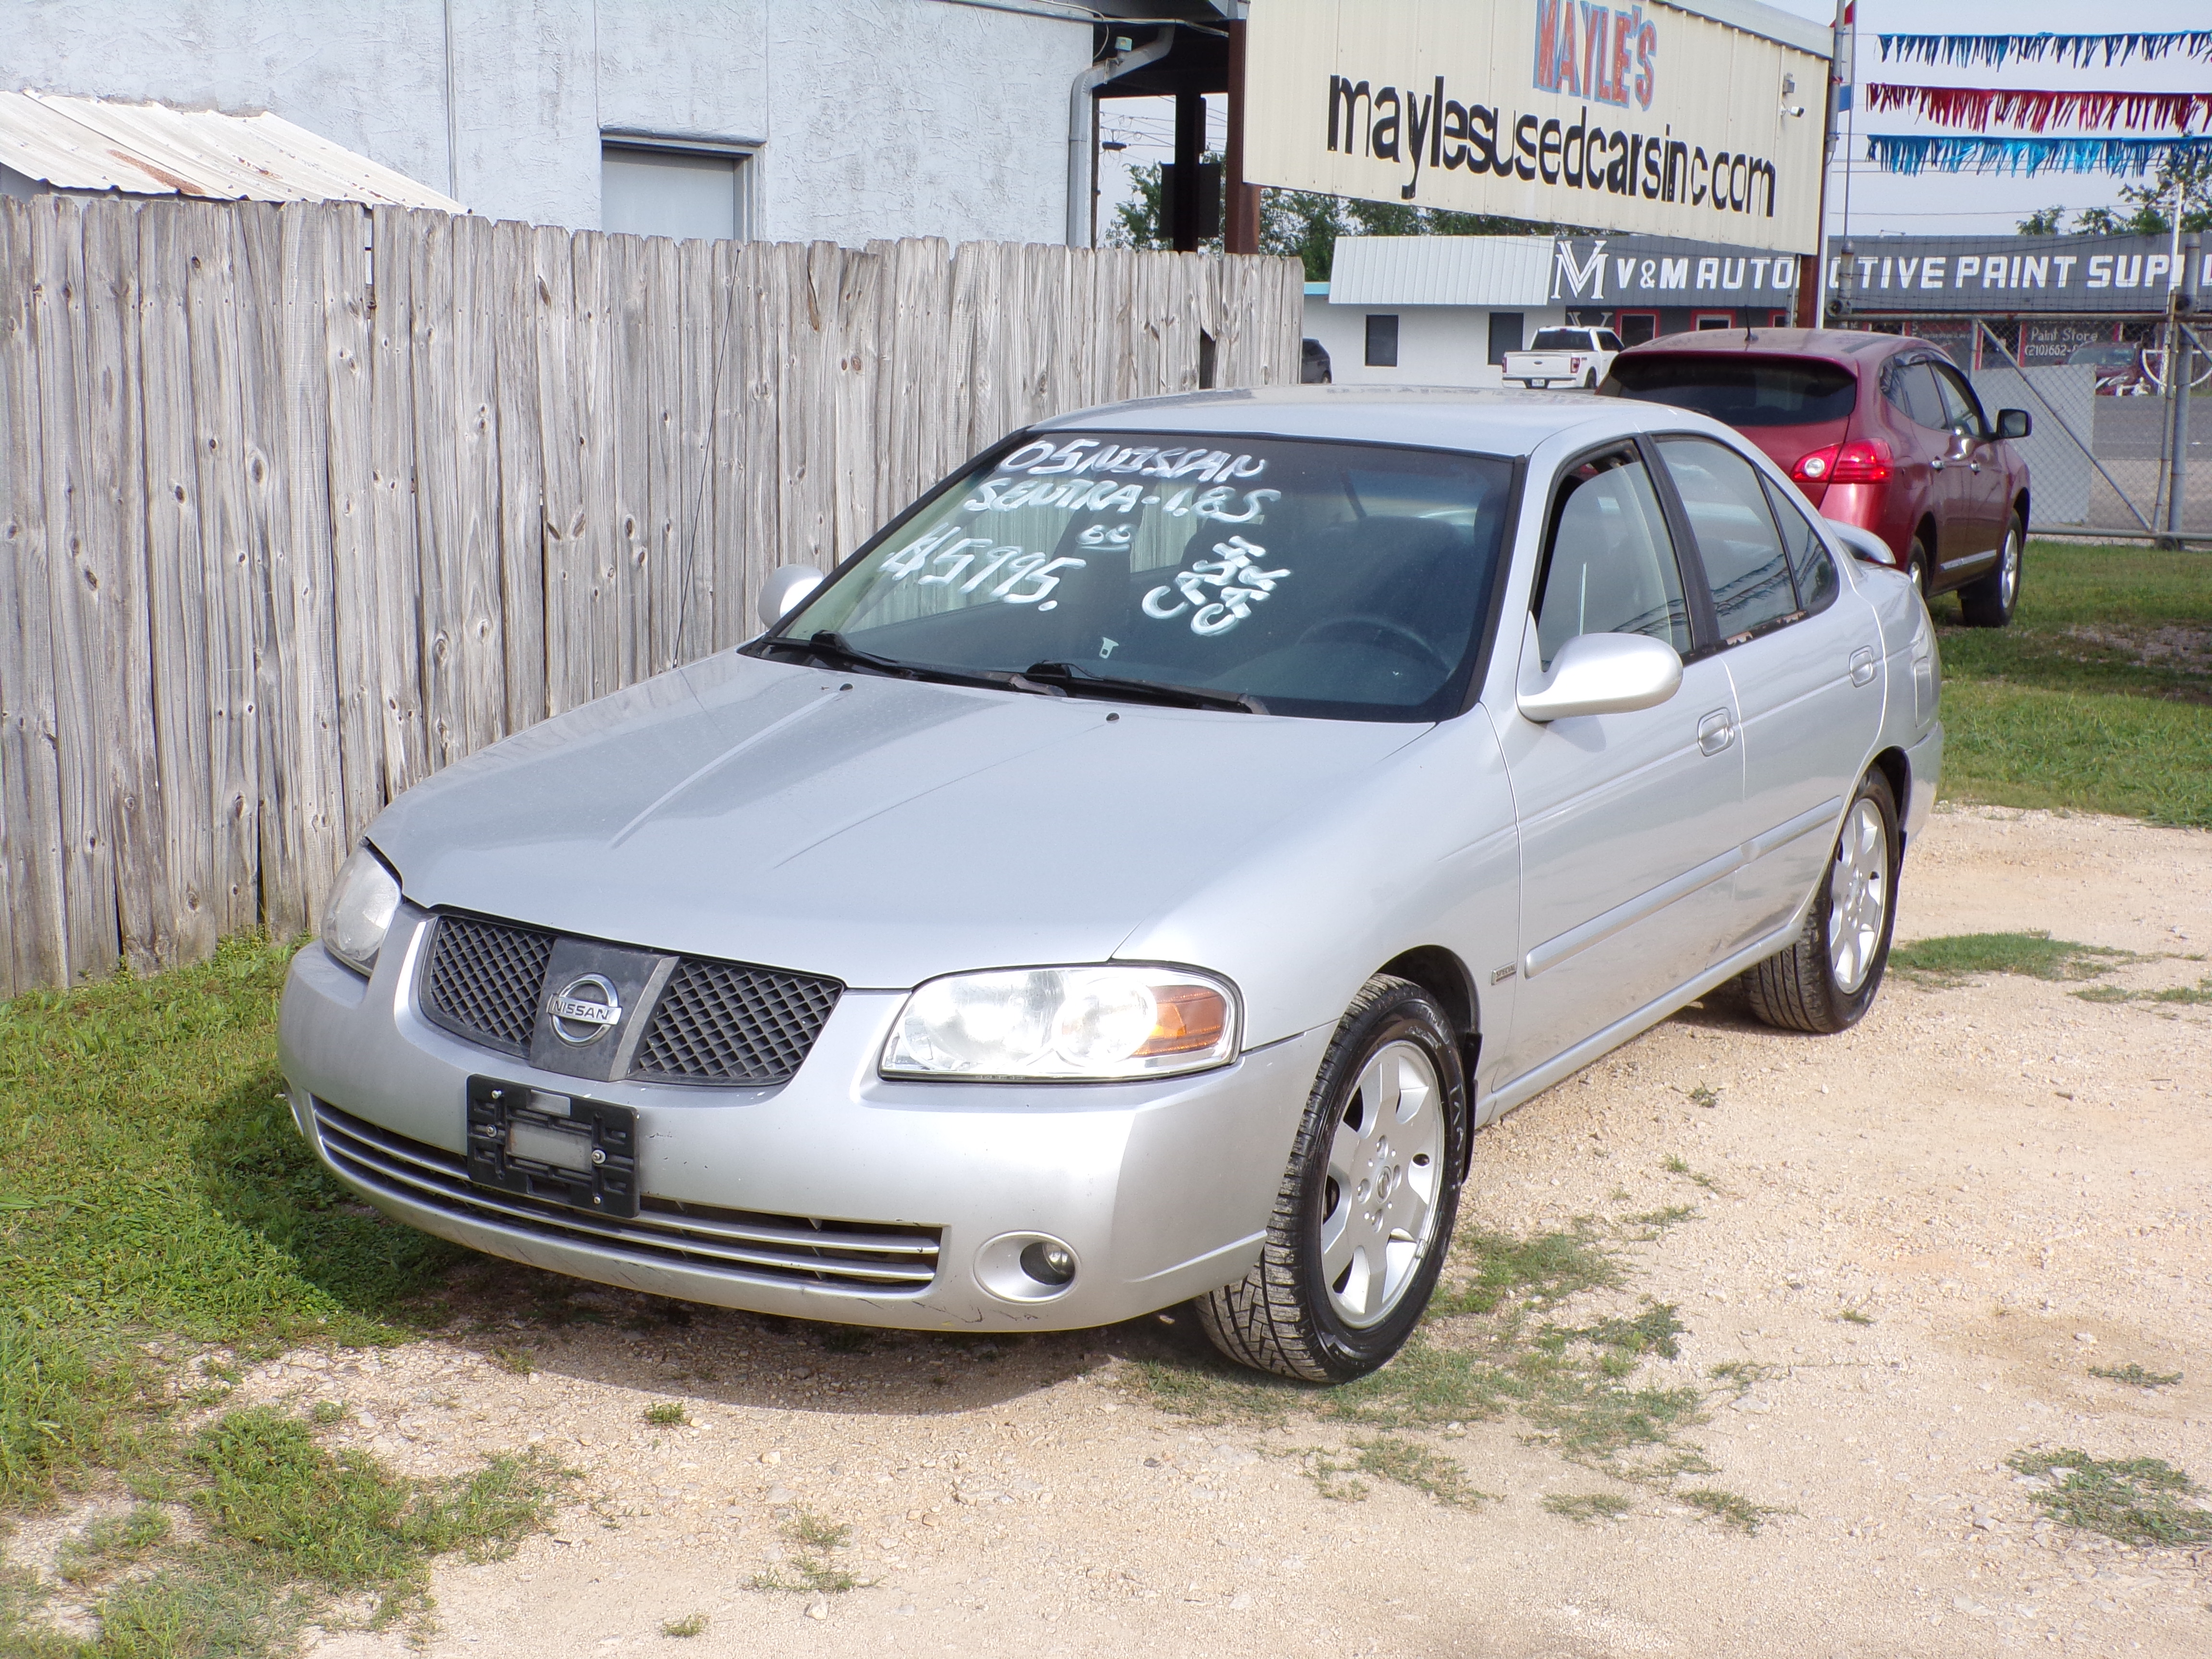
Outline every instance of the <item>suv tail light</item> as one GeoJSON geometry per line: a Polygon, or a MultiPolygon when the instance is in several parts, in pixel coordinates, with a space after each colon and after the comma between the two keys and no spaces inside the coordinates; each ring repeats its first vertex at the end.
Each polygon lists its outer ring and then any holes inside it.
{"type": "Polygon", "coordinates": [[[1790,471],[1793,480],[1813,484],[1875,483],[1888,479],[1892,472],[1893,453],[1885,441],[1875,439],[1831,446],[1808,453],[1800,459],[1790,471]]]}

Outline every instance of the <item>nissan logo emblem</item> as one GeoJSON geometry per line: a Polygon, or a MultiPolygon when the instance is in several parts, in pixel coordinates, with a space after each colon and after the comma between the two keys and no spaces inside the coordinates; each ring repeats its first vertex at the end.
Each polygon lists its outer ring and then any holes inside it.
{"type": "Polygon", "coordinates": [[[554,1033],[568,1044],[581,1046],[592,1042],[620,1023],[623,1012],[615,988],[605,976],[588,974],[572,981],[548,1000],[546,1008],[554,1033]]]}

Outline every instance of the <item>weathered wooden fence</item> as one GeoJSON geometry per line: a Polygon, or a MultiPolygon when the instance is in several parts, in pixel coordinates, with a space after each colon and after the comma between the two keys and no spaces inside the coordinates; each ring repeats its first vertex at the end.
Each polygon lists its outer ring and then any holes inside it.
{"type": "Polygon", "coordinates": [[[515,729],[748,636],[757,585],[779,562],[830,564],[929,482],[1022,422],[1097,402],[1195,388],[1295,380],[1302,290],[1295,262],[916,240],[868,246],[677,242],[343,204],[146,204],[0,201],[0,993],[206,957],[225,933],[308,927],[328,878],[369,817],[410,783],[515,729]]]}

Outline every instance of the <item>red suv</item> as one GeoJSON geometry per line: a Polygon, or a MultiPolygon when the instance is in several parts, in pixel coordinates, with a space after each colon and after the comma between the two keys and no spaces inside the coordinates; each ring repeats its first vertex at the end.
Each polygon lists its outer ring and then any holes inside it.
{"type": "Polygon", "coordinates": [[[1601,392],[1698,410],[1738,428],[1784,470],[1820,514],[1874,532],[1929,597],[1955,589],[1969,625],[1998,627],[2009,622],[2017,596],[2029,501],[2028,466],[2009,441],[2027,436],[2032,424],[2026,410],[2000,410],[1993,425],[1966,377],[1941,349],[1923,340],[1880,333],[1776,328],[1676,333],[1631,348],[1614,359],[1601,392]]]}

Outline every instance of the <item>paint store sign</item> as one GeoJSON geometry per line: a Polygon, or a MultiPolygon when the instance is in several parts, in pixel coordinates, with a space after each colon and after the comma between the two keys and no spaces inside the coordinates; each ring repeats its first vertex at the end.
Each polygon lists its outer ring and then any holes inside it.
{"type": "MultiPolygon", "coordinates": [[[[1861,243],[1848,258],[1831,242],[1828,277],[1831,293],[1848,293],[1855,312],[1875,314],[1893,311],[1973,309],[2030,313],[2040,310],[2160,311],[2186,272],[2166,239],[2138,237],[2073,237],[2060,239],[1978,239],[1973,242],[1929,238],[1885,239],[1872,248],[1861,243]]],[[[2212,295],[2212,254],[2204,254],[2198,275],[2201,290],[2212,295]]]]}

